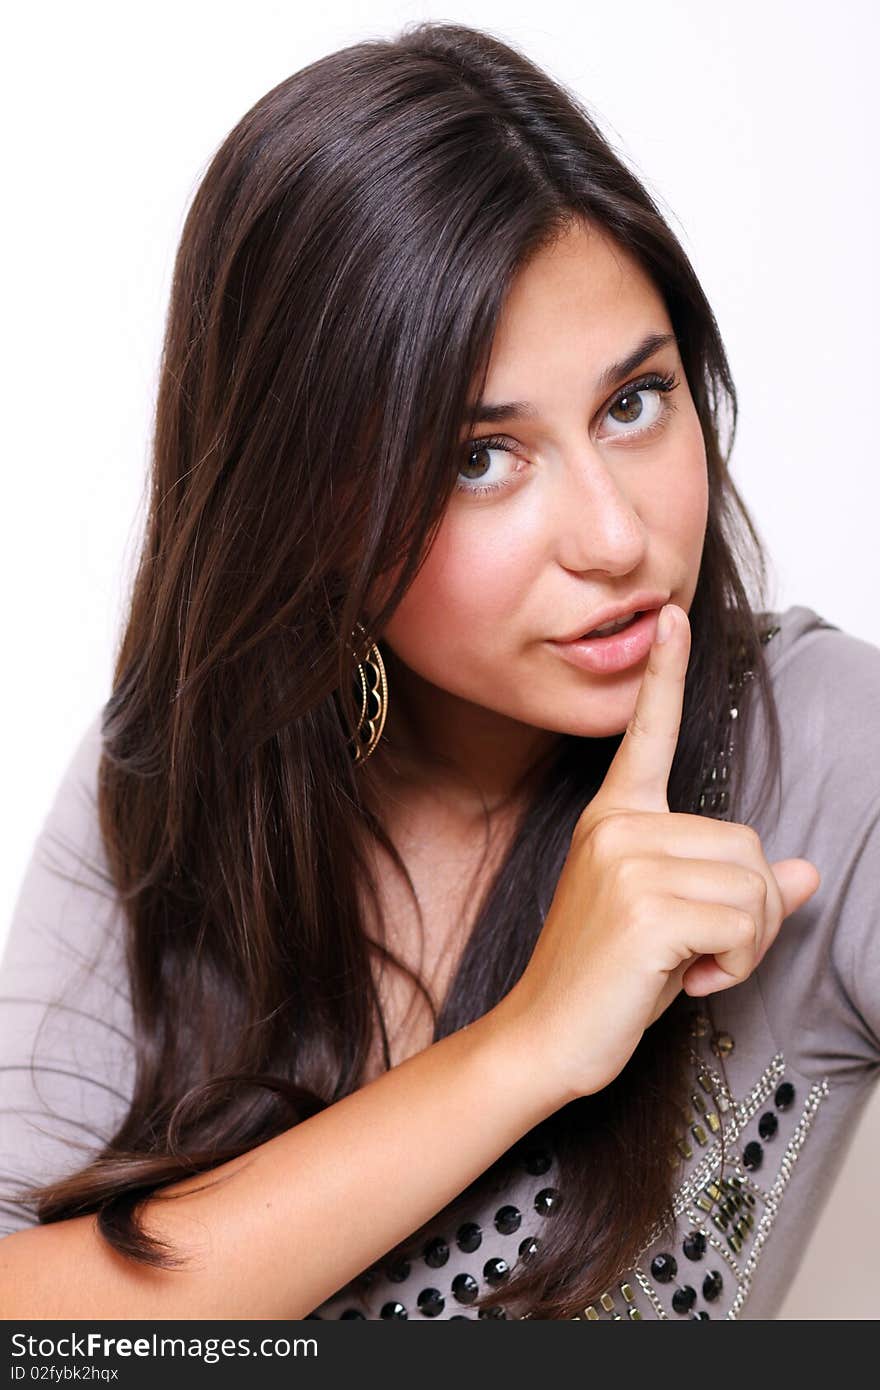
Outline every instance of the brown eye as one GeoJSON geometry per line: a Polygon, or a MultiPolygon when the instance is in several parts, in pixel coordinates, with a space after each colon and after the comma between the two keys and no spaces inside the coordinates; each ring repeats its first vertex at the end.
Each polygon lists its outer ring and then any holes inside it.
{"type": "Polygon", "coordinates": [[[489,464],[486,457],[491,451],[486,444],[480,444],[473,447],[458,469],[460,473],[472,480],[480,480],[485,476],[485,472],[489,464]],[[474,471],[468,471],[473,467],[474,471]]]}
{"type": "Polygon", "coordinates": [[[609,413],[621,412],[614,417],[622,423],[634,423],[641,415],[644,408],[640,398],[640,392],[630,392],[623,396],[610,408],[609,413]]]}
{"type": "Polygon", "coordinates": [[[457,466],[457,476],[456,489],[461,492],[469,492],[473,494],[486,494],[500,491],[511,484],[516,470],[514,463],[514,453],[507,440],[500,437],[488,437],[470,441],[464,448],[457,466]],[[491,472],[494,465],[496,475],[487,483],[482,482],[491,472]],[[507,460],[510,466],[506,475],[504,470],[507,460]]]}
{"type": "Polygon", "coordinates": [[[606,410],[604,420],[607,432],[603,437],[613,439],[643,439],[664,426],[670,414],[675,408],[668,395],[679,384],[673,373],[665,377],[655,374],[626,386],[606,410]]]}

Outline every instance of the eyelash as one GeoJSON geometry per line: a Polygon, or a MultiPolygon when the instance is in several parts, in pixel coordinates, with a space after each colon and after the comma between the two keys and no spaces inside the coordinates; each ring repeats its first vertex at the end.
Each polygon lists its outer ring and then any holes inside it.
{"type": "MultiPolygon", "coordinates": [[[[665,396],[677,387],[679,383],[674,371],[666,375],[652,373],[627,384],[619,390],[606,407],[606,414],[625,397],[647,390],[657,391],[665,396]]],[[[494,449],[510,453],[514,452],[505,436],[490,436],[471,440],[464,446],[463,457],[467,460],[474,451],[494,449]]],[[[456,483],[454,491],[477,495],[497,492],[509,486],[509,481],[491,484],[471,486],[461,482],[456,483]]],[[[675,408],[671,401],[663,400],[661,413],[653,424],[640,431],[633,431],[632,435],[648,435],[664,425],[669,413],[675,408]]]]}

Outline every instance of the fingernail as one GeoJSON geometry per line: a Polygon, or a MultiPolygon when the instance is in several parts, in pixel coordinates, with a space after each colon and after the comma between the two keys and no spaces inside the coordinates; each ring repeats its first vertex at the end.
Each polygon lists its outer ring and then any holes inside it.
{"type": "Polygon", "coordinates": [[[658,621],[656,640],[659,644],[665,642],[673,632],[675,621],[667,604],[661,610],[658,621]]]}

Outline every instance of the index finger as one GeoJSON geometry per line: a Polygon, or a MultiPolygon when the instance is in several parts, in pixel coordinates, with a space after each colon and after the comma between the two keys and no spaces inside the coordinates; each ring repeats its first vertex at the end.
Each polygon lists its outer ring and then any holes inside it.
{"type": "Polygon", "coordinates": [[[668,603],[660,611],[654,637],[632,716],[598,794],[604,808],[668,810],[667,787],[680,730],[685,682],[690,652],[690,627],[687,613],[676,604],[668,603]],[[665,641],[660,640],[660,625],[665,616],[671,619],[671,628],[665,641]]]}

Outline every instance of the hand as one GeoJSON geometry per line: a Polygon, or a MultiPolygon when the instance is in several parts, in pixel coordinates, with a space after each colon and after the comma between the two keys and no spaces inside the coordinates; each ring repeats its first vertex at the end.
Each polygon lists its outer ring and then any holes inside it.
{"type": "Polygon", "coordinates": [[[684,685],[690,651],[690,627],[686,612],[676,605],[667,605],[674,627],[666,643],[654,641],[629,725],[599,791],[579,817],[548,914],[526,970],[502,1004],[525,1024],[563,1101],[598,1091],[619,1075],[645,1031],[683,989],[694,997],[721,990],[745,981],[770,947],[785,919],[813,895],[822,879],[808,859],[787,859],[768,865],[758,834],[748,825],[668,811],[667,788],[681,723],[684,685]]]}

